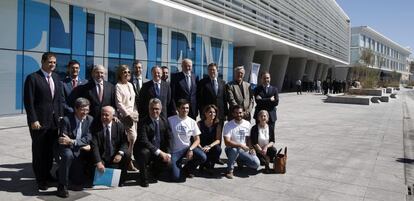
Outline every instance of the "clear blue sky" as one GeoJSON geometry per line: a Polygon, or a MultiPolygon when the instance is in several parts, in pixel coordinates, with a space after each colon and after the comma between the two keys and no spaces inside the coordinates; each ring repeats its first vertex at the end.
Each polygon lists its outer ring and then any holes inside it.
{"type": "Polygon", "coordinates": [[[410,47],[412,52],[411,57],[414,57],[414,0],[335,0],[338,4],[345,12],[349,17],[351,21],[351,26],[368,26],[390,39],[404,47],[410,47]]]}

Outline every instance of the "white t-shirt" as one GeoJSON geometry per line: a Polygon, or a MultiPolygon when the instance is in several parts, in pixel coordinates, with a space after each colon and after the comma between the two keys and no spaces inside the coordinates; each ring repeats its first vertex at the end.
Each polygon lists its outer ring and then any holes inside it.
{"type": "Polygon", "coordinates": [[[172,137],[172,142],[171,147],[172,153],[189,147],[191,142],[190,143],[191,136],[196,136],[200,134],[201,134],[201,132],[197,125],[196,121],[189,117],[184,118],[186,119],[182,119],[177,115],[175,115],[168,118],[172,131],[173,136],[172,137]]]}
{"type": "Polygon", "coordinates": [[[237,124],[234,119],[230,121],[225,124],[223,130],[223,136],[226,137],[230,137],[231,141],[233,141],[241,144],[246,145],[246,136],[250,136],[250,132],[251,126],[250,122],[247,121],[243,119],[240,124],[237,124]]]}

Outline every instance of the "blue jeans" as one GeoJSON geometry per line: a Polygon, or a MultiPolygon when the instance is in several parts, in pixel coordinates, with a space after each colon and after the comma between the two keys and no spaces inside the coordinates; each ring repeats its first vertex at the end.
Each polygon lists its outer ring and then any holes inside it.
{"type": "MultiPolygon", "coordinates": [[[[190,147],[183,149],[171,154],[171,167],[172,165],[171,172],[171,177],[172,181],[179,181],[182,176],[181,171],[183,163],[182,159],[186,156],[186,155],[189,148],[190,147]]],[[[184,168],[190,173],[194,172],[198,165],[199,165],[205,162],[207,158],[206,154],[199,148],[198,147],[193,150],[193,159],[189,161],[188,161],[184,168]]]]}
{"type": "Polygon", "coordinates": [[[255,155],[250,154],[250,153],[240,148],[226,147],[225,150],[228,160],[227,161],[227,172],[233,171],[234,167],[234,163],[237,159],[243,164],[250,168],[256,169],[260,166],[260,162],[259,158],[255,155]]]}

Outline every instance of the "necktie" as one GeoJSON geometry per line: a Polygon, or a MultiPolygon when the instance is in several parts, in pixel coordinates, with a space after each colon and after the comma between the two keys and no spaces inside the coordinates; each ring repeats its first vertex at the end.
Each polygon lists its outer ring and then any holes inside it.
{"type": "Polygon", "coordinates": [[[154,137],[154,146],[159,149],[160,147],[160,135],[159,122],[158,120],[154,120],[154,132],[155,130],[154,137]]]}
{"type": "Polygon", "coordinates": [[[154,88],[155,86],[156,96],[159,97],[160,95],[160,90],[159,83],[155,83],[154,88]]]}
{"type": "MultiPolygon", "coordinates": [[[[76,140],[77,140],[81,139],[82,133],[82,121],[79,121],[77,126],[76,135],[76,140]]],[[[74,156],[79,156],[80,154],[80,149],[78,148],[76,148],[74,154],[76,155],[74,156]]]]}
{"type": "Polygon", "coordinates": [[[109,128],[110,127],[106,126],[105,135],[105,159],[108,161],[112,160],[111,159],[112,154],[113,150],[111,142],[111,137],[110,133],[109,128]]]}
{"type": "Polygon", "coordinates": [[[218,84],[216,79],[213,79],[213,86],[216,96],[218,93],[218,84]]]}
{"type": "Polygon", "coordinates": [[[98,92],[99,101],[102,102],[103,98],[103,83],[98,83],[99,93],[98,92]]]}
{"type": "Polygon", "coordinates": [[[186,75],[186,79],[189,92],[190,90],[191,92],[191,76],[190,75],[186,75]]]}
{"type": "Polygon", "coordinates": [[[137,80],[137,92],[139,92],[141,88],[141,80],[139,77],[137,80]]]}
{"type": "Polygon", "coordinates": [[[266,95],[268,92],[269,87],[267,85],[265,88],[266,95]]]}
{"type": "Polygon", "coordinates": [[[77,85],[77,81],[78,80],[74,79],[72,81],[72,88],[75,88],[77,85]]]}
{"type": "Polygon", "coordinates": [[[48,82],[52,97],[53,99],[54,97],[54,84],[53,80],[49,74],[47,77],[47,82],[48,82]]]}
{"type": "Polygon", "coordinates": [[[79,121],[76,133],[76,138],[77,140],[81,138],[82,132],[82,121],[79,121]]]}

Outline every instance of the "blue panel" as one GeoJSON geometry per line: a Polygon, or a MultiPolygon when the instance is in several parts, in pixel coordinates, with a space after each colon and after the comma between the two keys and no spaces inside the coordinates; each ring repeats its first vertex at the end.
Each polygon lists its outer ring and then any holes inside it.
{"type": "Polygon", "coordinates": [[[73,25],[72,38],[72,53],[78,55],[85,55],[86,51],[86,41],[87,21],[87,14],[82,10],[84,9],[76,6],[73,6],[73,22],[72,27],[73,25]]]}
{"type": "MultiPolygon", "coordinates": [[[[148,41],[148,23],[140,21],[136,20],[138,21],[135,21],[135,23],[137,27],[143,38],[142,38],[142,40],[147,41],[148,41]]],[[[141,40],[141,39],[137,39],[137,40],[141,40]]]]}
{"type": "Polygon", "coordinates": [[[171,45],[170,43],[171,49],[171,53],[170,57],[172,59],[168,62],[176,63],[177,61],[178,56],[177,55],[178,50],[177,45],[177,32],[172,31],[171,36],[171,45]]]}
{"type": "Polygon", "coordinates": [[[195,51],[195,60],[193,66],[195,73],[199,78],[201,78],[203,77],[202,72],[202,66],[203,68],[202,61],[202,37],[200,36],[196,36],[195,51]]]}
{"type": "Polygon", "coordinates": [[[108,48],[108,57],[119,58],[120,56],[120,42],[121,28],[121,24],[119,19],[111,18],[109,18],[109,34],[108,39],[109,43],[108,48]]]}
{"type": "Polygon", "coordinates": [[[77,60],[80,64],[80,72],[78,76],[82,79],[85,79],[86,71],[87,71],[86,66],[86,61],[85,56],[76,56],[72,55],[72,59],[77,60]]]}
{"type": "Polygon", "coordinates": [[[120,48],[120,56],[121,58],[130,59],[134,59],[135,53],[135,38],[132,30],[130,26],[126,23],[122,21],[121,22],[120,48]]]}
{"type": "Polygon", "coordinates": [[[113,58],[109,58],[108,61],[108,81],[114,84],[118,83],[117,82],[116,77],[116,68],[118,67],[120,63],[120,59],[113,58]]]}
{"type": "Polygon", "coordinates": [[[17,45],[17,49],[19,50],[23,49],[23,31],[24,13],[24,0],[18,0],[18,12],[17,10],[18,15],[17,24],[18,24],[17,29],[17,39],[16,43],[17,45]]]}
{"type": "Polygon", "coordinates": [[[226,67],[230,68],[228,70],[228,75],[227,79],[228,81],[233,80],[233,72],[232,74],[233,68],[233,53],[234,55],[233,50],[234,50],[233,48],[233,44],[231,43],[229,43],[228,48],[228,66],[226,67]]]}
{"type": "Polygon", "coordinates": [[[71,52],[71,23],[71,19],[69,19],[69,29],[69,33],[65,32],[64,23],[62,18],[56,10],[52,7],[51,6],[50,27],[50,51],[58,53],[63,53],[70,54],[71,52]]]}
{"type": "Polygon", "coordinates": [[[19,110],[23,109],[23,81],[24,83],[23,76],[23,55],[16,55],[16,81],[15,98],[16,102],[15,109],[19,109],[19,110]]]}
{"type": "MultiPolygon", "coordinates": [[[[156,65],[156,54],[157,36],[157,30],[154,24],[149,23],[148,26],[148,56],[147,69],[151,69],[152,67],[156,65]]],[[[147,70],[147,77],[148,79],[152,79],[151,71],[147,70]]]]}
{"type": "MultiPolygon", "coordinates": [[[[49,14],[50,16],[49,9],[50,9],[49,5],[31,0],[26,0],[25,11],[25,24],[24,45],[24,49],[29,50],[34,48],[38,46],[41,41],[42,36],[42,32],[49,33],[49,14]]],[[[48,51],[48,38],[46,38],[46,50],[38,50],[41,51],[48,51]]]]}
{"type": "Polygon", "coordinates": [[[54,71],[54,72],[58,74],[61,79],[64,79],[66,77],[67,65],[71,59],[71,56],[68,54],[55,54],[56,56],[57,64],[56,62],[56,67],[54,71]]]}

